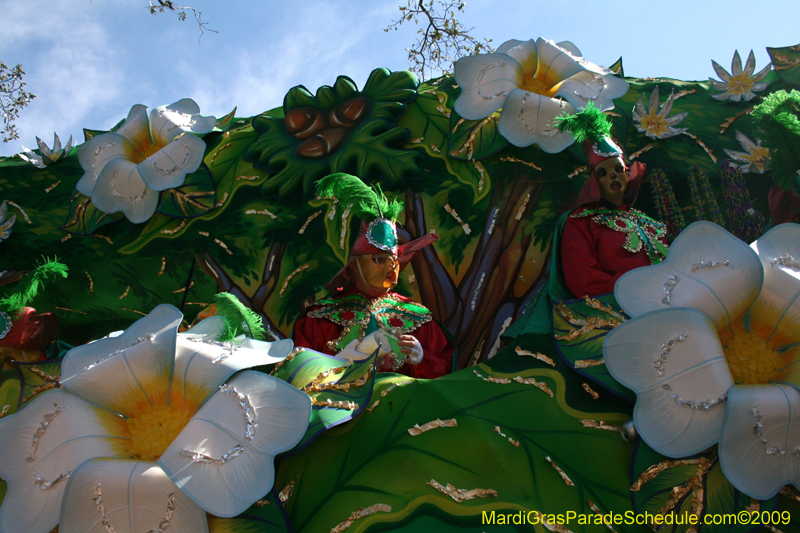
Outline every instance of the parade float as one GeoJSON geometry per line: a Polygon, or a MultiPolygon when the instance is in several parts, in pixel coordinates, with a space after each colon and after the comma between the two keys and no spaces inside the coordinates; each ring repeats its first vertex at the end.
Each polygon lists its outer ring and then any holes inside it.
{"type": "MultiPolygon", "coordinates": [[[[194,101],[133,103],[129,115],[86,127],[82,145],[38,142],[39,149],[0,160],[0,353],[3,357],[0,432],[0,532],[227,531],[549,531],[562,533],[646,531],[650,525],[614,521],[615,517],[673,516],[671,531],[797,533],[800,513],[800,392],[800,225],[800,47],[768,48],[772,63],[756,71],[755,59],[734,53],[730,72],[713,60],[710,81],[625,77],[622,60],[609,67],[595,65],[572,42],[507,41],[493,53],[460,59],[451,75],[420,83],[412,73],[375,69],[361,88],[344,75],[319,88],[293,87],[281,105],[254,117],[206,117],[194,101]],[[439,240],[417,252],[398,278],[394,292],[428,310],[456,349],[449,374],[432,380],[379,371],[378,350],[355,360],[292,347],[294,322],[329,293],[324,287],[349,261],[361,224],[353,204],[317,194],[317,182],[334,173],[349,173],[406,208],[397,217],[397,247],[435,233],[439,240]],[[663,262],[622,274],[613,293],[578,299],[563,284],[559,252],[561,216],[572,211],[589,175],[580,142],[557,126],[557,117],[574,114],[591,102],[611,121],[609,134],[629,162],[647,165],[635,208],[658,220],[671,250],[663,262]],[[713,516],[741,514],[749,520],[714,524],[713,516]],[[54,258],[70,272],[38,270],[54,258]]],[[[645,235],[622,224],[630,249],[647,244],[645,235]]]]}

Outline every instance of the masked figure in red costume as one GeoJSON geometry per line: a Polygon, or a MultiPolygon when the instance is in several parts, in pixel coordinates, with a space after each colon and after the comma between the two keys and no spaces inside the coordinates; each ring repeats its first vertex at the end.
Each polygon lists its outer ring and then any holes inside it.
{"type": "Polygon", "coordinates": [[[353,176],[345,174],[334,174],[319,181],[316,194],[321,197],[336,197],[341,205],[352,205],[353,213],[363,220],[347,264],[326,286],[331,295],[316,302],[296,323],[293,336],[296,345],[339,357],[360,359],[380,348],[378,371],[393,371],[417,378],[435,378],[450,372],[454,348],[427,308],[391,290],[397,285],[399,274],[417,251],[439,238],[432,234],[398,246],[395,221],[403,207],[401,201],[388,202],[385,197],[353,176]]]}
{"type": "Polygon", "coordinates": [[[665,258],[667,251],[665,226],[632,207],[646,166],[638,162],[628,166],[621,150],[608,135],[611,125],[605,116],[590,103],[584,111],[562,120],[559,127],[571,132],[583,146],[590,176],[579,195],[577,207],[566,219],[561,237],[560,251],[563,274],[567,286],[576,297],[600,295],[613,292],[615,282],[623,274],[635,268],[661,262],[665,258]]]}

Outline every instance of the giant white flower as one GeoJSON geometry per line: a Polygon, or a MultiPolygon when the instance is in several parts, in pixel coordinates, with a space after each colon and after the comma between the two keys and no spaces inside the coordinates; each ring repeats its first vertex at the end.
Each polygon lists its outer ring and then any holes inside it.
{"type": "Polygon", "coordinates": [[[122,211],[131,222],[138,223],[148,220],[155,212],[160,191],[182,185],[188,175],[199,169],[205,150],[205,142],[192,133],[209,133],[216,123],[215,116],[200,116],[198,106],[192,99],[183,99],[168,106],[161,106],[152,110],[148,116],[147,107],[138,104],[132,107],[124,124],[116,131],[95,136],[79,147],[78,156],[85,173],[77,183],[77,191],[91,198],[95,208],[107,213],[122,211]]]}
{"type": "Polygon", "coordinates": [[[292,341],[224,343],[215,340],[226,328],[221,317],[207,319],[185,333],[177,333],[183,315],[173,306],[161,305],[121,334],[72,349],[63,359],[61,388],[41,394],[19,412],[0,420],[0,476],[8,483],[8,491],[0,509],[0,532],[48,533],[58,524],[60,533],[90,533],[162,531],[192,533],[207,531],[206,512],[225,517],[238,515],[269,491],[274,481],[274,456],[299,442],[307,427],[311,409],[309,397],[283,381],[259,372],[238,370],[283,360],[292,349],[292,341]]]}
{"type": "Polygon", "coordinates": [[[800,486],[800,326],[800,225],[786,224],[773,228],[750,247],[720,227],[708,222],[695,222],[679,235],[663,263],[629,272],[618,280],[614,292],[620,305],[632,318],[607,335],[603,349],[606,363],[613,377],[637,393],[633,419],[638,433],[655,451],[671,457],[682,457],[698,453],[718,442],[721,468],[732,485],[755,499],[770,499],[788,482],[800,486]]]}
{"type": "Polygon", "coordinates": [[[570,42],[555,43],[539,37],[536,41],[509,40],[499,47],[495,53],[465,57],[455,62],[454,69],[455,78],[462,91],[454,106],[455,111],[465,119],[476,120],[485,118],[502,108],[499,121],[499,132],[512,144],[522,147],[537,144],[547,153],[561,152],[575,141],[569,133],[560,133],[554,126],[554,118],[566,111],[573,114],[576,108],[583,108],[590,99],[603,111],[614,108],[613,99],[623,96],[628,90],[627,82],[614,76],[610,70],[583,59],[579,50],[570,42]]]}

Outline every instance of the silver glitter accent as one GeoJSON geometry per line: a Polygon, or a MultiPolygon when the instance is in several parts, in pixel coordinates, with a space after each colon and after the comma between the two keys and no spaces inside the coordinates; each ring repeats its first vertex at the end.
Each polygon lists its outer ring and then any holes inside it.
{"type": "Polygon", "coordinates": [[[776,264],[796,269],[800,269],[800,261],[795,260],[788,252],[780,256],[771,260],[770,265],[772,268],[776,264]]]}
{"type": "Polygon", "coordinates": [[[5,338],[12,328],[12,320],[9,314],[4,312],[0,311],[0,319],[4,320],[5,325],[3,330],[0,333],[0,339],[5,338]]]}
{"type": "Polygon", "coordinates": [[[476,306],[477,300],[480,293],[480,290],[484,281],[485,277],[485,273],[482,273],[481,277],[477,286],[474,292],[473,297],[471,303],[471,310],[474,311],[476,306]]]}
{"type": "Polygon", "coordinates": [[[155,160],[150,156],[147,160],[149,164],[153,167],[153,169],[163,176],[171,175],[178,170],[178,167],[175,165],[168,169],[164,169],[160,168],[155,160]]]}
{"type": "Polygon", "coordinates": [[[394,253],[397,253],[397,236],[395,223],[385,218],[379,217],[370,222],[366,230],[366,237],[369,243],[375,247],[382,250],[394,253]],[[388,223],[391,228],[394,236],[395,245],[394,247],[385,245],[374,240],[371,233],[373,228],[379,223],[388,223]]]}
{"type": "Polygon", "coordinates": [[[679,342],[684,341],[688,336],[683,333],[679,335],[679,336],[669,340],[668,343],[662,345],[661,351],[659,357],[655,362],[654,365],[660,377],[664,375],[664,369],[666,360],[675,344],[679,342]]]}
{"type": "Polygon", "coordinates": [[[71,476],[72,472],[71,470],[67,470],[66,473],[61,474],[56,478],[50,481],[44,480],[38,472],[34,471],[33,475],[35,479],[34,484],[38,486],[41,490],[45,490],[49,489],[56,484],[62,481],[67,479],[71,476]]]}
{"type": "Polygon", "coordinates": [[[232,342],[222,342],[206,338],[205,336],[199,335],[186,335],[184,339],[191,342],[198,342],[223,348],[227,349],[228,353],[222,353],[214,358],[211,362],[213,364],[218,364],[234,354],[234,353],[240,349],[240,346],[232,342]]]}
{"type": "Polygon", "coordinates": [[[664,284],[663,288],[665,296],[662,300],[662,303],[670,307],[674,307],[671,301],[672,290],[676,286],[680,279],[677,275],[670,275],[664,284]]]}
{"type": "Polygon", "coordinates": [[[238,444],[226,452],[218,459],[202,453],[186,449],[187,448],[182,449],[181,454],[192,459],[194,463],[215,464],[220,465],[224,464],[229,460],[234,458],[241,454],[244,450],[244,447],[240,444],[238,444]]]}
{"type": "Polygon", "coordinates": [[[62,410],[59,405],[54,403],[55,410],[51,413],[45,414],[42,418],[39,428],[35,432],[32,439],[32,443],[30,452],[26,458],[26,462],[33,462],[36,451],[40,440],[49,425],[53,420],[62,410]]]}
{"type": "Polygon", "coordinates": [[[792,451],[792,455],[796,457],[800,458],[800,446],[799,444],[793,453],[792,451]]]}
{"type": "Polygon", "coordinates": [[[488,229],[488,234],[491,235],[495,227],[497,217],[499,213],[499,209],[500,208],[496,207],[493,210],[492,217],[489,228],[488,229]]]}
{"type": "Polygon", "coordinates": [[[714,400],[706,400],[699,402],[692,400],[685,400],[673,392],[668,384],[664,384],[662,387],[673,399],[678,406],[684,406],[695,410],[704,411],[712,407],[721,403],[727,399],[727,393],[714,400]]]}
{"type": "Polygon", "coordinates": [[[527,99],[531,94],[530,92],[526,91],[520,103],[517,115],[517,117],[525,128],[532,133],[534,131],[532,127],[524,120],[524,109],[527,99]]]}
{"type": "MultiPolygon", "coordinates": [[[[751,411],[755,420],[753,428],[753,433],[758,436],[759,441],[764,445],[766,454],[780,456],[784,456],[787,450],[785,450],[773,445],[769,444],[762,431],[763,425],[761,422],[763,416],[759,411],[757,406],[752,406],[751,411]]],[[[792,453],[800,458],[800,446],[798,446],[798,450],[792,453]]]]}
{"type": "Polygon", "coordinates": [[[693,272],[700,269],[723,266],[730,268],[730,261],[726,260],[722,262],[710,261],[702,261],[702,260],[698,263],[694,263],[691,268],[693,272]]]}
{"type": "Polygon", "coordinates": [[[95,503],[97,509],[101,516],[101,522],[105,529],[107,533],[116,533],[115,529],[112,526],[108,517],[105,513],[101,490],[102,484],[98,482],[95,487],[95,497],[92,499],[95,503]]]}
{"type": "Polygon", "coordinates": [[[144,337],[140,337],[128,347],[117,350],[102,359],[96,361],[92,363],[83,369],[82,372],[85,372],[103,362],[117,355],[123,353],[127,349],[134,346],[146,341],[152,343],[156,334],[149,333],[144,337]]]}
{"type": "Polygon", "coordinates": [[[247,424],[245,432],[245,438],[249,440],[253,440],[256,426],[257,424],[257,416],[254,408],[248,396],[240,393],[232,386],[226,385],[219,386],[219,388],[222,393],[234,395],[238,398],[239,403],[244,410],[244,414],[247,424]]]}
{"type": "Polygon", "coordinates": [[[171,492],[168,496],[168,500],[167,509],[162,519],[159,524],[158,528],[154,530],[150,530],[146,533],[162,533],[168,529],[171,523],[175,508],[175,494],[171,492]]]}
{"type": "Polygon", "coordinates": [[[185,147],[187,154],[183,163],[184,166],[188,164],[190,161],[192,156],[192,152],[191,148],[182,137],[179,137],[179,138],[175,140],[180,143],[185,147]]]}
{"type": "Polygon", "coordinates": [[[475,82],[477,86],[480,83],[485,73],[493,68],[500,67],[505,67],[506,64],[502,62],[500,63],[495,62],[485,66],[480,70],[475,82]]]}

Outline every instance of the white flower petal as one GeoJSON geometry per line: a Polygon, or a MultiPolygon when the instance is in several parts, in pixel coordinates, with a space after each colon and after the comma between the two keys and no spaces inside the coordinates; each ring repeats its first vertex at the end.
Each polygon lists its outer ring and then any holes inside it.
{"type": "MultiPolygon", "coordinates": [[[[761,70],[751,78],[755,81],[760,81],[768,75],[772,68],[772,63],[770,62],[761,70]]],[[[758,84],[754,85],[753,90],[763,90],[771,82],[767,81],[762,84],[758,84]]]]}
{"type": "Polygon", "coordinates": [[[147,187],[134,163],[123,159],[115,159],[107,164],[100,175],[91,194],[93,204],[101,211],[108,213],[122,211],[129,220],[134,223],[146,222],[155,212],[158,203],[159,193],[147,187]]]}
{"type": "Polygon", "coordinates": [[[240,344],[234,343],[220,343],[216,341],[221,331],[217,331],[222,317],[212,317],[203,321],[187,332],[178,335],[175,363],[174,380],[176,390],[185,394],[191,394],[192,403],[201,404],[222,384],[234,373],[245,368],[276,363],[286,358],[293,348],[293,342],[287,339],[271,342],[247,340],[240,344]]]}
{"type": "Polygon", "coordinates": [[[51,482],[62,476],[67,476],[86,460],[94,457],[114,455],[114,445],[118,438],[108,433],[114,426],[114,414],[95,408],[63,389],[57,389],[40,395],[20,411],[0,420],[0,475],[9,485],[0,513],[0,531],[9,533],[48,532],[57,524],[63,495],[67,482],[65,477],[44,490],[42,483],[37,484],[37,474],[43,482],[51,482]],[[39,437],[34,448],[34,438],[38,433],[39,437]],[[43,430],[42,423],[49,420],[43,430]]]}
{"type": "Polygon", "coordinates": [[[518,62],[525,74],[531,75],[536,72],[538,65],[538,54],[535,40],[524,41],[514,40],[509,40],[504,43],[494,53],[504,53],[508,55],[518,62]]]}
{"type": "Polygon", "coordinates": [[[730,391],[725,421],[720,440],[719,452],[720,462],[723,472],[732,485],[752,498],[766,500],[772,498],[784,485],[791,483],[800,487],[800,421],[795,417],[800,410],[800,393],[791,387],[780,385],[742,386],[737,385],[730,391]]]}
{"type": "Polygon", "coordinates": [[[556,100],[548,97],[522,90],[514,90],[510,95],[501,114],[498,127],[501,134],[513,145],[521,147],[537,144],[547,153],[558,153],[574,143],[574,139],[570,134],[559,132],[554,125],[555,118],[566,111],[572,115],[576,109],[568,102],[556,100]]]}
{"type": "Polygon", "coordinates": [[[582,57],[582,53],[576,45],[570,41],[563,41],[556,43],[558,46],[566,50],[571,54],[576,57],[582,57]]]}
{"type": "Polygon", "coordinates": [[[150,125],[146,106],[138,104],[132,107],[126,120],[116,133],[127,139],[135,149],[141,154],[149,152],[153,144],[150,129],[150,125]]]}
{"type": "Polygon", "coordinates": [[[252,441],[245,437],[246,422],[244,409],[236,396],[219,391],[203,406],[160,458],[159,465],[182,490],[207,511],[218,516],[228,517],[239,514],[268,492],[274,481],[274,455],[293,447],[302,437],[307,427],[311,409],[310,397],[283,381],[259,372],[245,372],[230,381],[229,385],[246,397],[246,401],[254,408],[257,421],[252,441]],[[198,462],[187,456],[185,450],[202,454],[214,459],[219,459],[238,446],[242,448],[240,454],[221,464],[198,462]]]}
{"type": "Polygon", "coordinates": [[[748,76],[752,76],[755,68],[755,59],[754,54],[752,49],[748,56],[743,72],[748,76]]]}
{"type": "Polygon", "coordinates": [[[78,148],[78,159],[85,172],[76,185],[78,192],[90,197],[100,174],[109,161],[119,158],[129,158],[135,151],[129,141],[116,133],[105,133],[91,138],[78,148]]]}
{"type": "Polygon", "coordinates": [[[216,124],[216,118],[212,116],[205,117],[201,115],[199,107],[192,99],[187,98],[166,106],[160,106],[151,111],[150,116],[153,137],[162,146],[166,145],[178,135],[184,132],[191,132],[201,134],[211,131],[216,124]]]}
{"type": "Polygon", "coordinates": [[[736,50],[733,57],[731,67],[731,72],[733,77],[740,75],[742,72],[742,63],[741,58],[737,50],[736,50]]]}
{"type": "Polygon", "coordinates": [[[744,243],[717,225],[703,220],[692,224],[683,231],[672,244],[666,260],[660,264],[639,268],[624,274],[615,285],[615,296],[620,305],[631,316],[638,316],[653,310],[669,307],[664,301],[667,291],[672,305],[676,307],[689,307],[700,310],[712,318],[718,329],[725,327],[747,309],[757,297],[763,280],[763,270],[757,255],[744,243]],[[693,266],[702,262],[722,263],[729,260],[730,267],[717,266],[692,270],[693,266]],[[669,280],[677,281],[672,289],[668,289],[669,280]]]}
{"type": "Polygon", "coordinates": [[[146,316],[139,320],[118,337],[102,339],[70,350],[63,360],[61,384],[68,390],[94,404],[128,416],[135,403],[152,401],[151,396],[166,393],[172,378],[177,330],[183,316],[174,306],[164,304],[157,307],[146,316]]]}
{"type": "Polygon", "coordinates": [[[138,165],[139,172],[146,185],[151,189],[158,191],[181,186],[184,182],[187,175],[196,171],[202,162],[205,149],[205,142],[193,134],[187,133],[176,138],[166,146],[138,165]]]}
{"type": "Polygon", "coordinates": [[[712,60],[712,65],[715,71],[719,78],[725,82],[729,82],[732,76],[723,68],[719,64],[712,60]]]}
{"type": "Polygon", "coordinates": [[[117,533],[142,533],[148,531],[159,531],[163,520],[169,520],[168,527],[162,528],[170,533],[208,533],[206,513],[178,489],[175,485],[155,463],[109,459],[97,459],[83,464],[72,476],[67,487],[59,529],[60,533],[109,533],[103,519],[117,533]]]}
{"type": "MultiPolygon", "coordinates": [[[[709,81],[714,88],[721,91],[727,91],[728,87],[728,83],[726,82],[721,82],[712,78],[709,78],[709,81]]],[[[717,97],[721,95],[719,95],[714,95],[714,97],[717,97]]]]}
{"type": "Polygon", "coordinates": [[[585,59],[573,56],[565,50],[557,46],[553,41],[539,37],[536,42],[537,49],[539,54],[538,65],[536,72],[537,78],[543,79],[545,78],[553,80],[554,85],[583,71],[590,70],[603,74],[609,73],[610,70],[591,63],[585,59]]]}
{"type": "Polygon", "coordinates": [[[603,348],[605,362],[613,377],[636,392],[637,400],[634,412],[634,420],[637,431],[648,444],[658,452],[671,457],[680,457],[700,452],[717,441],[724,414],[724,407],[718,403],[733,383],[714,325],[706,316],[692,309],[667,309],[652,312],[632,319],[615,328],[606,337],[603,348]],[[708,402],[712,405],[706,409],[697,409],[678,404],[693,401],[697,404],[708,402]],[[663,375],[659,374],[658,363],[663,363],[663,375]]]}
{"type": "Polygon", "coordinates": [[[504,106],[505,101],[509,94],[521,84],[523,76],[522,69],[518,62],[506,54],[499,54],[498,53],[464,57],[454,63],[454,74],[456,81],[461,88],[461,93],[454,105],[455,111],[464,118],[470,120],[476,120],[485,118],[504,106]]]}
{"type": "Polygon", "coordinates": [[[613,99],[623,96],[628,91],[628,83],[624,80],[611,75],[604,76],[592,71],[582,71],[557,85],[556,96],[562,96],[573,105],[578,108],[585,107],[588,101],[592,100],[598,108],[605,111],[614,108],[613,99]]]}

